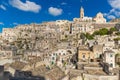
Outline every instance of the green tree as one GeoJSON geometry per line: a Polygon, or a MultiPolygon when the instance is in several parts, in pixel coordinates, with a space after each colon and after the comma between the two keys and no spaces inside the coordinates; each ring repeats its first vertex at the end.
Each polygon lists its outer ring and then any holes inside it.
{"type": "Polygon", "coordinates": [[[90,40],[94,39],[94,37],[88,33],[86,33],[86,37],[89,41],[90,40]]]}
{"type": "Polygon", "coordinates": [[[104,28],[103,28],[99,30],[94,32],[92,35],[94,36],[97,35],[107,35],[108,33],[108,29],[104,28]]]}
{"type": "Polygon", "coordinates": [[[116,32],[118,33],[114,33],[119,36],[120,34],[120,32],[116,32]]]}
{"type": "Polygon", "coordinates": [[[119,41],[120,39],[120,37],[116,37],[118,38],[114,38],[114,41],[119,41]]]}
{"type": "Polygon", "coordinates": [[[114,27],[112,27],[111,29],[110,27],[110,31],[114,31],[113,32],[118,30],[114,27]]]}
{"type": "Polygon", "coordinates": [[[102,35],[107,35],[108,33],[108,29],[104,28],[103,28],[99,30],[99,34],[102,35]]]}
{"type": "Polygon", "coordinates": [[[113,32],[117,31],[117,29],[113,27],[109,29],[108,34],[113,34],[113,32]]]}
{"type": "Polygon", "coordinates": [[[93,36],[101,34],[98,32],[100,31],[94,31],[93,35],[92,33],[93,36]]]}

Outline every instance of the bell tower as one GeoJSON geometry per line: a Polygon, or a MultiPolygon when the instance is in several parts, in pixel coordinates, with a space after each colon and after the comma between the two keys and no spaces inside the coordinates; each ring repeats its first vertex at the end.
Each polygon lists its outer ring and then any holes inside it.
{"type": "Polygon", "coordinates": [[[84,18],[84,9],[85,8],[81,7],[80,12],[80,18],[84,18]]]}

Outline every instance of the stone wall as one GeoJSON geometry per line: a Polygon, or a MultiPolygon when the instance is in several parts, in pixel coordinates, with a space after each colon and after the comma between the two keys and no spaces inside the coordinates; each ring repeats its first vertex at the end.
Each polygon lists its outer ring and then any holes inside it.
{"type": "Polygon", "coordinates": [[[116,75],[105,75],[107,76],[103,75],[93,75],[87,74],[83,74],[84,78],[84,80],[118,80],[118,76],[116,75]]]}
{"type": "Polygon", "coordinates": [[[94,23],[91,25],[93,25],[95,30],[100,30],[98,29],[105,28],[110,29],[111,27],[115,27],[115,23],[106,23],[98,24],[94,23]]]}

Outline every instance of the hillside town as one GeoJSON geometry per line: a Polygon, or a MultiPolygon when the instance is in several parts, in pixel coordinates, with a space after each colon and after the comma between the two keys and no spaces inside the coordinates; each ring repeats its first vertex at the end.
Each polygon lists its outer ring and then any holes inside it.
{"type": "Polygon", "coordinates": [[[0,35],[0,76],[1,80],[120,80],[120,26],[120,19],[115,19],[108,22],[104,17],[102,13],[98,12],[95,16],[96,17],[91,17],[85,16],[84,9],[82,6],[80,9],[80,18],[75,18],[74,17],[72,21],[66,20],[59,20],[47,22],[45,22],[38,24],[33,23],[29,24],[22,25],[18,25],[13,28],[3,28],[2,32],[0,35]]]}

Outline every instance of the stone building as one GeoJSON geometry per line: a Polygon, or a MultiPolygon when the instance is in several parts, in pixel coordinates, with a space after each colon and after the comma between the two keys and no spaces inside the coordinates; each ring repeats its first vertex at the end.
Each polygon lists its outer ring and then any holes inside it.
{"type": "Polygon", "coordinates": [[[70,50],[64,49],[57,49],[59,50],[52,52],[54,53],[51,53],[49,57],[49,62],[50,60],[51,64],[53,64],[57,63],[57,65],[62,66],[63,63],[66,62],[70,62],[70,60],[73,54],[70,50]]]}
{"type": "Polygon", "coordinates": [[[26,54],[24,56],[26,60],[33,60],[39,58],[39,60],[42,60],[43,53],[39,51],[35,50],[37,51],[32,51],[28,50],[24,52],[26,54]]]}
{"type": "Polygon", "coordinates": [[[57,20],[55,25],[59,28],[59,32],[65,32],[69,33],[70,32],[71,22],[67,20],[57,20]]]}
{"type": "Polygon", "coordinates": [[[97,23],[106,23],[106,19],[104,18],[102,13],[100,12],[98,13],[97,13],[96,17],[92,19],[97,23]]]}
{"type": "Polygon", "coordinates": [[[13,57],[14,52],[13,51],[10,47],[2,47],[0,50],[0,59],[12,59],[13,57]]]}
{"type": "Polygon", "coordinates": [[[113,51],[109,50],[107,51],[105,51],[104,54],[104,61],[109,64],[109,65],[111,68],[115,68],[115,53],[113,51]]]}
{"type": "Polygon", "coordinates": [[[92,33],[94,30],[94,26],[92,26],[92,23],[82,22],[76,22],[72,24],[72,32],[73,34],[78,33],[92,33]]]}
{"type": "Polygon", "coordinates": [[[93,47],[93,51],[95,58],[100,58],[100,54],[101,56],[103,52],[103,46],[101,45],[94,45],[93,47]]]}
{"type": "Polygon", "coordinates": [[[88,47],[84,46],[80,46],[78,49],[78,61],[86,61],[87,62],[94,59],[94,55],[92,51],[90,51],[90,49],[88,47]]]}
{"type": "Polygon", "coordinates": [[[85,16],[84,9],[85,8],[81,7],[80,12],[80,18],[75,18],[74,17],[73,22],[92,22],[92,17],[89,17],[85,16]]]}
{"type": "Polygon", "coordinates": [[[10,42],[16,41],[18,37],[18,34],[20,31],[16,29],[8,28],[3,28],[2,35],[2,39],[5,40],[9,41],[10,42]]]}

